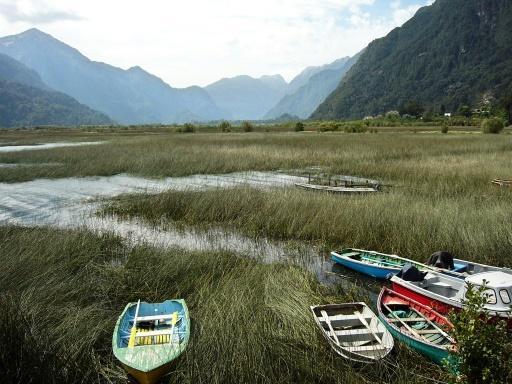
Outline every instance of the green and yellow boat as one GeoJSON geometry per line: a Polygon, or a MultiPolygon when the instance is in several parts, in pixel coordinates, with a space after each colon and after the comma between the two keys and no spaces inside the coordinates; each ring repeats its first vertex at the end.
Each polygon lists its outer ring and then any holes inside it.
{"type": "Polygon", "coordinates": [[[121,363],[127,373],[141,384],[154,384],[171,369],[172,362],[186,349],[190,335],[190,322],[188,310],[184,300],[167,300],[161,303],[136,302],[127,304],[124,310],[117,321],[113,335],[112,346],[114,355],[121,363]]]}

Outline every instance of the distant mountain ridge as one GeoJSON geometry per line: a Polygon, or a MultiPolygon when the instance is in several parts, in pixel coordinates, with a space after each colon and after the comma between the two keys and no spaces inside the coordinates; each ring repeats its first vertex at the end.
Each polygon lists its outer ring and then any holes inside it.
{"type": "Polygon", "coordinates": [[[108,117],[81,104],[67,95],[51,90],[40,78],[36,73],[17,61],[0,53],[0,127],[15,127],[45,125],[98,125],[109,124],[113,123],[108,117]]]}
{"type": "Polygon", "coordinates": [[[0,39],[0,52],[10,56],[36,71],[44,82],[51,87],[72,96],[82,103],[105,113],[117,121],[124,124],[165,123],[181,122],[195,120],[203,121],[221,119],[225,113],[219,109],[207,93],[199,87],[180,89],[173,88],[157,77],[148,73],[139,67],[135,67],[125,70],[103,63],[91,61],[77,50],[36,29],[32,29],[18,35],[4,37],[0,39]]]}
{"type": "Polygon", "coordinates": [[[340,84],[312,115],[313,119],[338,119],[361,118],[367,115],[373,115],[396,109],[403,103],[413,100],[418,102],[428,109],[455,111],[463,104],[476,106],[485,97],[499,98],[512,90],[512,2],[508,0],[437,0],[433,5],[419,9],[415,16],[400,28],[396,28],[385,37],[371,43],[340,84]]]}
{"type": "Polygon", "coordinates": [[[353,57],[345,57],[320,67],[308,67],[290,82],[287,93],[265,116],[266,119],[275,119],[285,115],[289,115],[296,116],[302,119],[308,118],[315,110],[338,85],[347,72],[357,61],[360,55],[358,54],[353,57]]]}
{"type": "Polygon", "coordinates": [[[255,78],[245,75],[228,78],[224,78],[205,87],[205,89],[219,107],[228,113],[227,118],[234,120],[255,120],[262,119],[269,109],[275,105],[285,93],[287,87],[287,83],[280,75],[268,76],[263,76],[259,78],[255,78]]]}

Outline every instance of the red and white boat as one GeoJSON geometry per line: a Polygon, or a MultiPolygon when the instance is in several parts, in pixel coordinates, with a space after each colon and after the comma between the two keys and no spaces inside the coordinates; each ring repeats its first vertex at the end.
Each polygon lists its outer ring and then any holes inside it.
{"type": "Polygon", "coordinates": [[[458,310],[462,309],[468,283],[477,288],[481,287],[485,282],[486,290],[482,293],[487,296],[488,303],[484,309],[492,316],[507,320],[509,328],[512,328],[512,275],[510,274],[498,271],[492,272],[484,272],[469,276],[464,279],[454,277],[435,271],[429,271],[421,281],[408,281],[394,275],[391,279],[393,290],[433,309],[442,314],[447,314],[453,309],[458,310]]]}

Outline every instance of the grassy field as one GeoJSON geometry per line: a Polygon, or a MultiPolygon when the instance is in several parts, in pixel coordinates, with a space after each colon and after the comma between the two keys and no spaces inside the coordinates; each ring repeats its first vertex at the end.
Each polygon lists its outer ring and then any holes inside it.
{"type": "MultiPolygon", "coordinates": [[[[104,214],[141,218],[155,225],[218,226],[253,236],[314,243],[329,249],[346,246],[393,252],[419,260],[440,249],[450,250],[458,257],[512,267],[512,190],[490,185],[491,178],[511,178],[512,134],[484,135],[470,131],[447,134],[381,130],[363,134],[300,132],[210,133],[179,134],[169,127],[128,129],[11,131],[0,133],[0,143],[35,143],[65,141],[105,141],[103,145],[0,154],[0,163],[33,163],[53,166],[0,168],[0,182],[12,182],[44,177],[92,176],[125,173],[152,178],[245,171],[299,170],[317,166],[329,173],[376,178],[390,185],[383,193],[364,196],[336,196],[292,189],[260,190],[240,188],[122,196],[105,203],[104,214]]],[[[222,253],[193,253],[175,249],[159,250],[148,247],[127,248],[120,238],[81,231],[0,227],[0,252],[3,262],[0,271],[0,339],[5,347],[0,351],[0,370],[22,382],[123,382],[124,375],[111,356],[110,339],[115,320],[127,301],[184,297],[190,307],[194,326],[191,346],[166,382],[205,383],[299,383],[426,383],[418,374],[443,381],[443,372],[405,348],[399,348],[390,365],[376,367],[352,367],[331,353],[316,330],[308,312],[309,304],[367,299],[355,290],[321,286],[310,273],[288,264],[265,265],[238,255],[222,253]]]]}
{"type": "Polygon", "coordinates": [[[0,250],[3,266],[0,270],[0,341],[0,369],[8,382],[39,383],[122,383],[126,378],[111,354],[111,337],[116,319],[127,302],[141,298],[156,301],[174,297],[185,298],[190,309],[192,325],[192,343],[164,382],[173,383],[425,383],[424,375],[434,379],[443,379],[443,371],[404,348],[398,348],[390,362],[379,366],[353,367],[332,353],[316,328],[309,313],[309,305],[334,301],[361,299],[350,291],[320,286],[310,274],[294,266],[283,264],[266,265],[225,253],[190,253],[175,249],[162,251],[146,247],[126,248],[120,239],[109,235],[97,236],[89,232],[9,227],[1,227],[0,232],[0,250]]]}
{"type": "MultiPolygon", "coordinates": [[[[12,153],[0,153],[0,163],[52,163],[60,166],[44,167],[0,168],[0,182],[11,182],[43,177],[52,177],[110,175],[124,172],[147,177],[179,176],[200,173],[205,174],[255,170],[299,169],[311,166],[322,166],[327,172],[374,177],[405,187],[422,189],[423,184],[430,184],[429,192],[442,193],[472,193],[474,187],[487,182],[489,177],[512,177],[508,164],[512,143],[512,135],[482,135],[478,133],[463,133],[443,135],[439,133],[398,133],[356,134],[307,132],[299,133],[215,133],[177,134],[158,130],[148,135],[145,130],[132,132],[121,130],[113,132],[94,133],[78,130],[68,134],[69,140],[94,141],[106,141],[103,145],[12,153]]],[[[60,131],[44,133],[35,131],[26,134],[1,132],[0,142],[46,142],[67,140],[65,132],[60,131]]]]}

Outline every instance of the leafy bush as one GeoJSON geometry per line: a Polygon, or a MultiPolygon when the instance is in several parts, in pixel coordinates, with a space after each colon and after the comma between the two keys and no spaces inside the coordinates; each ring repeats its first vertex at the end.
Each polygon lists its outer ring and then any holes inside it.
{"type": "Polygon", "coordinates": [[[231,130],[231,124],[227,121],[222,121],[219,125],[221,132],[230,132],[231,130]]]}
{"type": "Polygon", "coordinates": [[[469,284],[464,303],[464,309],[459,312],[451,312],[450,319],[454,326],[451,333],[457,344],[458,349],[453,360],[457,362],[457,372],[453,371],[452,376],[453,383],[476,384],[495,384],[512,382],[512,338],[507,331],[507,325],[505,321],[494,321],[484,310],[487,300],[485,293],[486,288],[485,284],[477,289],[469,284]]]}
{"type": "Polygon", "coordinates": [[[441,129],[441,131],[443,134],[447,134],[449,130],[448,124],[447,122],[443,122],[441,129]]]}
{"type": "Polygon", "coordinates": [[[482,127],[483,133],[490,134],[499,134],[504,128],[504,124],[502,120],[498,118],[494,117],[494,118],[485,119],[482,123],[482,127]]]}
{"type": "Polygon", "coordinates": [[[245,132],[251,132],[253,131],[253,127],[252,123],[248,122],[249,121],[246,121],[242,122],[242,130],[245,132]]]}
{"type": "Polygon", "coordinates": [[[296,132],[300,132],[304,131],[304,124],[300,121],[295,124],[295,130],[296,132]]]}
{"type": "Polygon", "coordinates": [[[195,125],[194,125],[190,123],[185,123],[182,127],[178,127],[176,130],[176,132],[181,133],[191,133],[195,132],[196,128],[195,125]]]}
{"type": "Polygon", "coordinates": [[[347,133],[362,133],[367,132],[368,128],[365,124],[360,124],[355,123],[345,126],[344,131],[347,133]]]}

